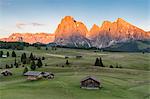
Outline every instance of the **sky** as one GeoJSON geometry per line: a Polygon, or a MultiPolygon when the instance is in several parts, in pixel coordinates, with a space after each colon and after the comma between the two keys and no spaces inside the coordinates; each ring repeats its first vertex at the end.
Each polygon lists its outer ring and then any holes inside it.
{"type": "Polygon", "coordinates": [[[56,29],[62,18],[66,16],[70,16],[74,17],[75,20],[83,22],[87,27],[89,31],[93,24],[96,24],[100,26],[101,26],[103,21],[105,20],[114,21],[118,19],[116,18],[121,18],[130,23],[146,31],[150,31],[150,0],[0,0],[0,38],[9,36],[11,33],[18,32],[22,33],[26,32],[33,33],[39,32],[54,33],[56,29]]]}

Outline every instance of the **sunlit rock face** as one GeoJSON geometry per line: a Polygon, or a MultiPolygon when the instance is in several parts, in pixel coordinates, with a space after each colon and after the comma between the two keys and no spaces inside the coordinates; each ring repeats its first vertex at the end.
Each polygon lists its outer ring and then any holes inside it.
{"type": "Polygon", "coordinates": [[[13,33],[13,34],[8,37],[9,38],[4,38],[0,39],[1,41],[12,42],[18,41],[30,43],[30,44],[38,42],[45,44],[47,44],[54,41],[55,36],[53,35],[55,34],[41,33],[34,33],[36,34],[32,33],[13,33]]]}
{"type": "Polygon", "coordinates": [[[53,42],[57,43],[58,45],[62,45],[72,47],[93,47],[102,48],[107,47],[113,44],[120,42],[125,42],[132,39],[133,40],[142,40],[149,39],[150,41],[150,32],[146,32],[143,30],[127,22],[120,18],[118,18],[115,22],[105,21],[103,22],[101,26],[94,24],[90,30],[88,31],[86,27],[82,22],[76,21],[73,17],[69,16],[67,16],[63,18],[57,28],[54,34],[42,33],[14,33],[7,38],[4,38],[0,39],[2,41],[14,42],[15,41],[22,41],[30,43],[34,43],[38,42],[46,44],[53,42]]]}
{"type": "Polygon", "coordinates": [[[140,29],[135,26],[134,26],[120,18],[118,18],[115,22],[111,23],[110,21],[104,21],[101,27],[93,28],[92,26],[92,28],[88,34],[88,38],[91,40],[92,46],[100,48],[107,47],[115,43],[119,42],[123,42],[131,39],[135,40],[139,40],[150,39],[150,37],[149,33],[146,32],[141,29],[140,29]],[[97,31],[95,32],[92,31],[97,31]],[[99,33],[98,31],[99,29],[99,33]]]}
{"type": "Polygon", "coordinates": [[[58,26],[55,32],[55,42],[58,44],[66,46],[81,47],[90,47],[91,45],[90,46],[90,42],[86,37],[86,33],[87,35],[88,31],[85,25],[81,22],[79,22],[75,20],[71,16],[67,16],[63,18],[61,22],[58,26]]]}
{"type": "Polygon", "coordinates": [[[100,31],[100,27],[97,25],[95,23],[87,34],[86,37],[90,39],[94,38],[98,36],[100,31]]]}

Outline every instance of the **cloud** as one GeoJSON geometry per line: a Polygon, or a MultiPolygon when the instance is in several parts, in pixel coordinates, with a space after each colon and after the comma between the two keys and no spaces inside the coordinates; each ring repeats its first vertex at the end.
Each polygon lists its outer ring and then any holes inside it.
{"type": "Polygon", "coordinates": [[[22,29],[23,27],[27,25],[28,24],[22,23],[17,23],[16,26],[18,29],[22,29]]]}
{"type": "Polygon", "coordinates": [[[16,27],[19,29],[22,29],[26,26],[34,26],[32,27],[40,26],[44,26],[45,24],[38,23],[36,22],[28,23],[18,22],[20,23],[16,23],[16,27]]]}
{"type": "Polygon", "coordinates": [[[44,24],[34,22],[30,24],[34,25],[32,26],[43,26],[44,24]]]}

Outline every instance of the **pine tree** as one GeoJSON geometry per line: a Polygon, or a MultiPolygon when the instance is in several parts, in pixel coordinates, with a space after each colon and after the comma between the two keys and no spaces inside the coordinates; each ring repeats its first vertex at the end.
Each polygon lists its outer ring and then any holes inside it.
{"type": "Polygon", "coordinates": [[[99,62],[99,65],[103,67],[104,67],[101,56],[99,59],[100,64],[99,62]]]}
{"type": "Polygon", "coordinates": [[[23,73],[23,74],[27,72],[28,72],[28,68],[26,67],[25,66],[23,73]]]}
{"type": "Polygon", "coordinates": [[[16,54],[14,50],[12,53],[12,57],[16,57],[16,54]]]}
{"type": "Polygon", "coordinates": [[[6,69],[10,67],[8,66],[10,65],[6,64],[6,69]]]}
{"type": "Polygon", "coordinates": [[[7,57],[9,57],[9,52],[7,50],[7,57]]]}
{"type": "Polygon", "coordinates": [[[26,53],[23,53],[21,57],[21,62],[24,64],[26,64],[26,58],[27,60],[26,53]]]}
{"type": "Polygon", "coordinates": [[[0,51],[0,57],[2,57],[3,53],[3,51],[0,51]]]}
{"type": "Polygon", "coordinates": [[[39,57],[37,64],[38,67],[41,68],[43,64],[42,63],[41,59],[39,57]]]}
{"type": "Polygon", "coordinates": [[[35,62],[34,59],[31,63],[31,68],[30,66],[31,70],[35,70],[36,68],[35,62]]]}
{"type": "Polygon", "coordinates": [[[22,53],[21,58],[21,62],[23,62],[24,56],[22,53]]]}
{"type": "Polygon", "coordinates": [[[17,62],[16,61],[16,57],[15,59],[14,66],[16,66],[17,62]]]}
{"type": "Polygon", "coordinates": [[[31,53],[29,58],[32,60],[34,60],[33,54],[31,53]]]}
{"type": "Polygon", "coordinates": [[[11,68],[13,68],[13,64],[11,64],[11,68]]]}
{"type": "Polygon", "coordinates": [[[94,66],[100,66],[100,62],[99,58],[96,58],[96,60],[94,66]]]}

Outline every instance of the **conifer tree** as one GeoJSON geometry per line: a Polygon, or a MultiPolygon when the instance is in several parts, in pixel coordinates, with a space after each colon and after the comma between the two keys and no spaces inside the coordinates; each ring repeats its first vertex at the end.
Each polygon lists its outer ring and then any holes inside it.
{"type": "Polygon", "coordinates": [[[99,65],[102,67],[104,67],[101,56],[99,59],[100,64],[99,62],[99,65]]]}
{"type": "Polygon", "coordinates": [[[35,62],[36,61],[32,60],[31,64],[31,68],[30,66],[31,70],[35,70],[36,68],[35,62]]]}
{"type": "Polygon", "coordinates": [[[28,68],[26,67],[25,66],[23,73],[23,74],[27,72],[28,72],[28,68]]]}
{"type": "Polygon", "coordinates": [[[41,68],[43,64],[40,58],[39,58],[37,62],[37,66],[40,68],[41,68]]]}
{"type": "Polygon", "coordinates": [[[0,51],[0,57],[2,57],[3,53],[3,51],[0,51]]]}
{"type": "Polygon", "coordinates": [[[23,53],[21,57],[21,62],[24,64],[26,64],[26,58],[27,60],[26,53],[23,53]]]}
{"type": "Polygon", "coordinates": [[[12,53],[12,57],[16,57],[16,54],[14,50],[12,53]]]}
{"type": "Polygon", "coordinates": [[[34,57],[32,53],[31,53],[29,58],[32,60],[34,60],[34,57]]]}
{"type": "Polygon", "coordinates": [[[99,58],[96,58],[96,60],[94,66],[100,66],[100,62],[99,58]]]}
{"type": "Polygon", "coordinates": [[[9,52],[7,50],[7,57],[9,57],[9,52]]]}

